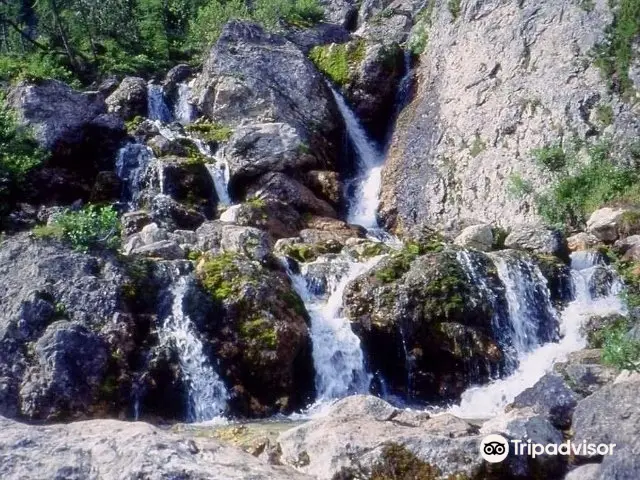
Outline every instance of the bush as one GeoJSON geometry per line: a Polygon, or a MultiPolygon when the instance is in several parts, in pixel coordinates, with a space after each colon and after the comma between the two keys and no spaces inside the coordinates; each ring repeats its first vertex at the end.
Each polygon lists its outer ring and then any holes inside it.
{"type": "Polygon", "coordinates": [[[0,55],[0,80],[19,82],[23,80],[35,82],[45,79],[57,79],[78,87],[79,83],[71,71],[65,66],[60,58],[53,54],[32,53],[26,55],[22,54],[18,55],[0,55]]]}
{"type": "Polygon", "coordinates": [[[602,358],[604,363],[620,369],[625,369],[635,371],[640,371],[640,342],[631,338],[625,326],[620,324],[608,327],[604,331],[604,337],[602,358]]]}
{"type": "Polygon", "coordinates": [[[533,155],[537,163],[541,166],[552,172],[556,172],[564,168],[567,163],[567,157],[563,149],[558,143],[554,145],[533,150],[533,155]]]}
{"type": "Polygon", "coordinates": [[[454,20],[455,21],[459,16],[461,12],[461,0],[448,0],[448,8],[454,20]]]}
{"type": "Polygon", "coordinates": [[[28,172],[42,163],[46,157],[46,153],[38,147],[29,130],[19,126],[12,111],[6,106],[4,97],[0,94],[0,215],[6,214],[20,189],[28,172]]]}
{"type": "Polygon", "coordinates": [[[89,206],[77,212],[67,210],[56,216],[52,224],[34,229],[34,234],[38,237],[52,237],[69,242],[74,249],[85,252],[92,248],[118,248],[120,241],[120,225],[117,212],[110,206],[104,207],[89,206]]]}

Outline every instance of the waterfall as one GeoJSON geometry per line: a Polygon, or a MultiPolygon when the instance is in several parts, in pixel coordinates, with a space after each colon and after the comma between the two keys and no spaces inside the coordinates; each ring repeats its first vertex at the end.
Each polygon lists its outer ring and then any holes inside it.
{"type": "Polygon", "coordinates": [[[348,136],[355,152],[357,158],[356,173],[354,177],[347,185],[348,199],[348,210],[347,219],[349,223],[357,224],[367,228],[378,229],[376,213],[378,207],[381,184],[381,171],[384,158],[382,154],[369,138],[366,132],[359,122],[355,114],[349,107],[344,99],[331,85],[331,90],[339,110],[344,120],[348,136]]]}
{"type": "Polygon", "coordinates": [[[194,106],[190,103],[191,91],[189,84],[185,83],[180,83],[178,86],[178,90],[176,102],[174,108],[174,115],[177,121],[184,125],[191,123],[194,119],[195,115],[195,111],[194,106]]]}
{"type": "Polygon", "coordinates": [[[127,204],[129,209],[135,209],[138,205],[145,182],[148,169],[155,159],[154,155],[150,148],[141,144],[133,143],[124,146],[118,151],[116,161],[116,173],[123,185],[121,198],[123,202],[127,204]]]}
{"type": "MultiPolygon", "coordinates": [[[[310,264],[301,265],[301,273],[295,274],[286,266],[294,288],[303,301],[311,319],[312,356],[316,373],[315,383],[318,403],[339,398],[352,394],[368,392],[371,379],[365,368],[364,357],[359,338],[353,333],[348,319],[343,316],[343,304],[342,297],[345,289],[350,281],[374,267],[381,257],[376,257],[365,263],[350,262],[346,273],[331,275],[327,281],[326,291],[329,298],[318,295],[318,290],[305,275],[310,264]]],[[[319,259],[312,264],[324,261],[319,259]]]]}
{"type": "Polygon", "coordinates": [[[150,120],[159,121],[165,123],[172,121],[172,115],[166,103],[162,86],[150,83],[147,88],[147,101],[148,117],[150,120]]]}
{"type": "Polygon", "coordinates": [[[183,308],[184,298],[189,285],[187,277],[181,277],[174,285],[171,292],[173,297],[172,307],[159,332],[160,341],[166,345],[170,345],[176,349],[183,378],[188,386],[188,420],[194,422],[208,421],[225,413],[228,394],[224,384],[209,362],[203,351],[203,344],[198,338],[191,320],[185,313],[183,308]]]}
{"type": "MultiPolygon", "coordinates": [[[[598,265],[598,257],[580,252],[572,254],[571,271],[573,294],[573,299],[560,314],[560,340],[550,342],[537,346],[529,339],[521,337],[533,330],[526,326],[522,327],[519,334],[523,343],[534,346],[529,352],[520,352],[519,365],[516,371],[509,376],[484,386],[469,388],[462,396],[460,404],[451,408],[450,413],[467,418],[486,418],[496,415],[522,391],[532,386],[558,362],[564,361],[569,353],[585,348],[586,343],[580,328],[585,321],[592,316],[626,312],[624,305],[619,296],[622,286],[620,281],[616,279],[605,296],[594,297],[589,288],[589,282],[594,270],[598,265]]],[[[526,320],[527,303],[529,295],[515,299],[507,294],[508,302],[517,302],[525,312],[517,312],[521,319],[526,320]]],[[[507,274],[512,288],[519,288],[514,285],[519,282],[516,275],[507,274]]]]}

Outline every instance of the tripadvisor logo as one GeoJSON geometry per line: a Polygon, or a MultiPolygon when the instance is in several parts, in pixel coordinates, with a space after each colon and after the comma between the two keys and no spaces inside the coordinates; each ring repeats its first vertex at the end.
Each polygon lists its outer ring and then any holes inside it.
{"type": "Polygon", "coordinates": [[[508,440],[501,435],[493,434],[483,438],[480,444],[480,453],[483,459],[490,463],[498,463],[504,461],[511,451],[515,455],[525,455],[534,458],[541,455],[562,455],[566,456],[573,455],[587,455],[591,456],[598,455],[612,455],[616,444],[597,444],[589,443],[585,441],[577,443],[568,440],[559,444],[552,443],[546,444],[535,443],[530,439],[526,440],[508,440]]]}

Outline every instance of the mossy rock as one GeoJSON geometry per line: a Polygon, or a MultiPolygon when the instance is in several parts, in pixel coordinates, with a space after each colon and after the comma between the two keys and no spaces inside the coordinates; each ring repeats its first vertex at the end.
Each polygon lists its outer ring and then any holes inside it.
{"type": "Polygon", "coordinates": [[[345,86],[352,80],[355,71],[359,65],[365,58],[366,48],[365,40],[360,39],[355,40],[355,41],[343,44],[332,44],[314,47],[309,53],[309,57],[319,70],[330,78],[335,83],[340,86],[345,86]]]}

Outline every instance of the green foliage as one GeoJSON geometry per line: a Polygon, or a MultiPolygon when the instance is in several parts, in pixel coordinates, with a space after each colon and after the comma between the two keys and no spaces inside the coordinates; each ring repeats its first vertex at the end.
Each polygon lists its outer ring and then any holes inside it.
{"type": "Polygon", "coordinates": [[[354,43],[340,44],[334,44],[314,47],[309,53],[309,57],[321,72],[328,76],[333,82],[340,86],[343,86],[350,82],[351,76],[350,71],[351,67],[359,64],[364,59],[366,47],[364,41],[359,40],[354,43]]]}
{"type": "Polygon", "coordinates": [[[587,147],[587,161],[582,163],[567,160],[567,166],[571,166],[571,171],[563,170],[547,192],[537,196],[538,211],[550,224],[578,226],[583,225],[590,214],[595,210],[608,203],[616,202],[629,203],[640,202],[640,173],[633,168],[615,165],[610,156],[611,145],[606,141],[587,147]]]}
{"type": "Polygon", "coordinates": [[[640,372],[640,342],[630,337],[627,326],[621,323],[617,323],[606,327],[603,333],[603,347],[602,358],[604,363],[620,369],[625,369],[640,372]]]}
{"type": "Polygon", "coordinates": [[[375,275],[376,279],[383,283],[390,283],[402,277],[410,268],[412,263],[419,256],[428,253],[436,253],[442,251],[444,247],[443,241],[439,237],[435,236],[422,243],[412,242],[406,243],[401,250],[394,252],[385,260],[382,268],[376,270],[375,275]]]}
{"type": "Polygon", "coordinates": [[[227,126],[217,123],[202,121],[203,122],[194,123],[186,126],[185,128],[188,132],[197,134],[204,140],[208,142],[215,142],[217,143],[227,141],[233,133],[233,129],[227,126]]]}
{"type": "Polygon", "coordinates": [[[286,245],[283,249],[283,253],[297,261],[303,263],[315,261],[319,255],[331,253],[339,253],[343,247],[340,243],[331,241],[316,243],[318,244],[297,243],[286,245]]]}
{"type": "Polygon", "coordinates": [[[447,6],[452,16],[454,21],[458,18],[461,12],[461,0],[448,0],[447,6]]]}
{"type": "Polygon", "coordinates": [[[45,79],[57,79],[68,83],[76,87],[80,85],[71,71],[66,67],[62,63],[57,55],[36,52],[25,55],[23,54],[18,55],[14,54],[10,54],[0,55],[0,79],[6,81],[11,81],[18,82],[24,80],[32,82],[36,82],[45,79]]]}
{"type": "Polygon", "coordinates": [[[633,43],[640,32],[640,2],[636,0],[609,0],[614,7],[614,21],[608,29],[606,39],[596,50],[596,64],[601,70],[604,77],[609,82],[612,89],[618,91],[626,96],[631,97],[634,90],[633,83],[629,77],[629,69],[634,57],[633,43]]]}
{"type": "Polygon", "coordinates": [[[478,134],[476,134],[472,145],[470,148],[470,153],[472,157],[475,157],[485,150],[486,150],[486,144],[478,134]]]}
{"type": "Polygon", "coordinates": [[[6,105],[4,97],[0,94],[0,216],[6,214],[19,191],[28,173],[43,162],[46,158],[45,152],[40,149],[28,129],[19,126],[14,114],[6,105]]]}
{"type": "Polygon", "coordinates": [[[133,134],[140,126],[144,120],[144,118],[140,116],[136,116],[130,120],[126,121],[125,124],[126,129],[129,134],[133,134]]]}
{"type": "Polygon", "coordinates": [[[518,174],[512,174],[509,178],[509,182],[507,188],[509,194],[515,198],[522,198],[527,195],[533,194],[534,189],[530,182],[522,178],[522,176],[518,174]]]}
{"type": "Polygon", "coordinates": [[[421,55],[425,50],[428,43],[429,32],[432,22],[432,16],[435,5],[435,0],[428,0],[424,8],[418,14],[414,26],[411,31],[407,44],[408,50],[415,56],[421,55]]]}
{"type": "Polygon", "coordinates": [[[52,224],[34,229],[35,237],[54,237],[70,243],[75,250],[85,252],[92,248],[109,248],[114,249],[118,247],[120,242],[120,224],[117,212],[111,206],[103,207],[98,207],[90,205],[77,212],[67,210],[56,216],[52,224]]]}
{"type": "Polygon", "coordinates": [[[602,104],[597,106],[596,111],[596,117],[599,122],[604,126],[608,126],[612,124],[614,119],[614,114],[612,106],[609,104],[602,104]]]}
{"type": "Polygon", "coordinates": [[[552,172],[556,172],[559,171],[565,167],[567,160],[565,152],[560,144],[555,144],[553,145],[533,150],[532,153],[538,165],[552,172]]]}

